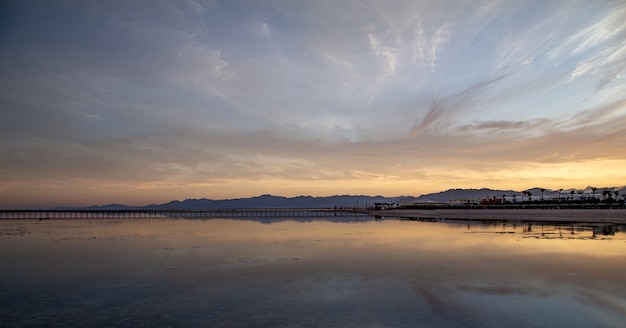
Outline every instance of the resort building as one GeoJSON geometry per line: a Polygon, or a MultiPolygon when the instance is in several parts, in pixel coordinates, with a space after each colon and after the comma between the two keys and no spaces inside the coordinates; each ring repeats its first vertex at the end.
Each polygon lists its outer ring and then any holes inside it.
{"type": "Polygon", "coordinates": [[[458,198],[456,199],[451,199],[450,202],[449,202],[451,206],[468,206],[477,205],[481,202],[480,201],[479,199],[469,198],[458,198]]]}
{"type": "Polygon", "coordinates": [[[445,207],[449,206],[448,203],[444,203],[433,201],[423,201],[419,202],[401,202],[401,206],[399,207],[408,209],[409,208],[417,209],[422,208],[430,208],[445,207]]]}

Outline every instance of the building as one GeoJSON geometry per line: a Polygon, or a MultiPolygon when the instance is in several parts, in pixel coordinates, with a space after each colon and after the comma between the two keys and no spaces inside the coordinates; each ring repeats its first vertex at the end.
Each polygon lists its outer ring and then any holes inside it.
{"type": "Polygon", "coordinates": [[[501,198],[497,198],[493,197],[495,198],[489,198],[483,199],[480,201],[480,205],[500,205],[503,203],[503,199],[501,198]]]}
{"type": "Polygon", "coordinates": [[[479,199],[469,198],[458,198],[454,199],[451,199],[450,202],[449,202],[451,206],[468,206],[479,205],[480,201],[479,199]]]}

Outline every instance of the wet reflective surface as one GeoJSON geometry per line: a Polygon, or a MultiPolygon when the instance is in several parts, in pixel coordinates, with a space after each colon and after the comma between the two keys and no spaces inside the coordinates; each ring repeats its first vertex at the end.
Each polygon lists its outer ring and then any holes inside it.
{"type": "Polygon", "coordinates": [[[626,238],[621,225],[564,224],[555,226],[549,224],[514,222],[446,221],[428,222],[361,217],[336,219],[260,220],[94,220],[0,221],[0,322],[7,327],[35,326],[149,326],[276,327],[555,327],[622,327],[626,316],[626,238]]]}

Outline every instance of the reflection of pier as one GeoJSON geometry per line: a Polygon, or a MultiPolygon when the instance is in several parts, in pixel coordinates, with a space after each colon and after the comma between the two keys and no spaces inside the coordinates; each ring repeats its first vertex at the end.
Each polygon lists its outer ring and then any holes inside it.
{"type": "Polygon", "coordinates": [[[614,236],[616,232],[623,231],[626,225],[622,225],[607,223],[568,223],[546,222],[523,222],[524,226],[523,233],[532,234],[533,232],[533,225],[540,226],[540,236],[553,235],[558,235],[559,237],[563,237],[563,231],[570,235],[574,235],[578,233],[591,232],[592,236],[590,237],[595,237],[599,235],[606,236],[614,236]]]}
{"type": "Polygon", "coordinates": [[[341,216],[353,216],[359,214],[355,211],[340,210],[320,208],[306,209],[300,209],[280,208],[274,209],[265,208],[261,209],[213,209],[191,210],[151,209],[100,210],[0,210],[0,220],[13,219],[35,219],[39,220],[58,219],[147,219],[170,218],[245,218],[274,217],[278,218],[293,217],[318,217],[341,216]]]}
{"type": "MultiPolygon", "coordinates": [[[[430,222],[463,226],[472,233],[514,234],[519,233],[526,238],[530,237],[535,238],[543,238],[547,239],[554,238],[581,239],[615,236],[618,232],[623,233],[626,229],[626,224],[621,224],[606,222],[563,221],[533,221],[521,220],[465,219],[449,218],[445,219],[414,217],[406,217],[397,219],[408,221],[430,222]],[[516,230],[519,227],[523,228],[521,232],[516,230]]],[[[376,219],[382,219],[385,217],[379,216],[375,216],[376,219]]]]}

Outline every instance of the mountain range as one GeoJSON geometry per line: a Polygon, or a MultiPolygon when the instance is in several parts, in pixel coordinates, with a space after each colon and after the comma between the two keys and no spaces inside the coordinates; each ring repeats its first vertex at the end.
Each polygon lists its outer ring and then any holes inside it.
{"type": "Polygon", "coordinates": [[[350,195],[342,195],[319,197],[307,196],[287,197],[268,195],[246,198],[215,200],[205,198],[199,199],[188,199],[181,201],[175,200],[161,204],[153,204],[145,206],[131,206],[119,204],[114,204],[77,208],[60,207],[55,209],[61,210],[80,209],[106,210],[125,209],[187,209],[192,210],[196,209],[271,208],[305,208],[364,207],[380,203],[396,204],[422,202],[447,203],[452,199],[479,199],[496,197],[510,199],[515,196],[520,201],[525,197],[524,192],[530,192],[532,198],[537,200],[541,198],[549,199],[573,196],[571,192],[574,191],[575,198],[581,195],[590,196],[594,193],[596,197],[602,197],[603,190],[618,191],[621,196],[626,195],[626,187],[596,188],[595,193],[591,187],[583,189],[554,190],[539,188],[534,188],[523,191],[505,190],[497,190],[485,188],[479,189],[451,189],[440,192],[422,195],[418,197],[410,196],[386,197],[382,196],[350,195]]]}

